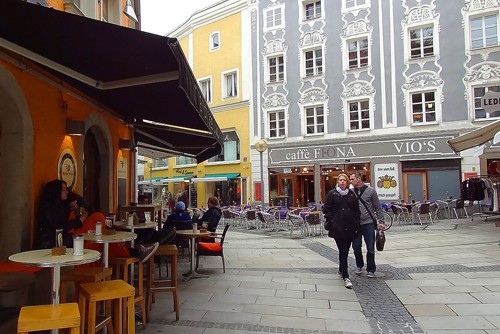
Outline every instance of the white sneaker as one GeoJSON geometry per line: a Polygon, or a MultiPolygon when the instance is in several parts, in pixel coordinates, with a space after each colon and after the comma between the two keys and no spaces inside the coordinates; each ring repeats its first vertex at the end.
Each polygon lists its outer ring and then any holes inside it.
{"type": "Polygon", "coordinates": [[[355,273],[356,275],[360,276],[362,273],[362,268],[358,268],[360,267],[356,268],[355,273]]]}
{"type": "Polygon", "coordinates": [[[344,284],[346,288],[351,289],[352,289],[353,285],[349,278],[344,278],[344,284]]]}
{"type": "Polygon", "coordinates": [[[374,278],[375,277],[373,272],[367,272],[367,277],[370,278],[374,278]]]}

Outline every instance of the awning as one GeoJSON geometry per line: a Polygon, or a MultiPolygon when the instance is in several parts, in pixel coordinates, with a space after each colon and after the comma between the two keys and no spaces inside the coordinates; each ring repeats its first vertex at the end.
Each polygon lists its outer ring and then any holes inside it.
{"type": "Polygon", "coordinates": [[[160,177],[156,177],[154,178],[141,181],[138,182],[139,185],[153,185],[153,186],[157,185],[161,185],[165,184],[164,182],[164,178],[160,177]]]}
{"type": "Polygon", "coordinates": [[[174,183],[188,181],[196,175],[178,175],[176,176],[172,176],[171,178],[163,179],[163,182],[168,183],[174,183]]]}
{"type": "Polygon", "coordinates": [[[177,40],[71,14],[18,0],[3,0],[0,12],[0,58],[11,62],[25,70],[39,72],[64,88],[122,119],[134,128],[134,139],[137,145],[157,148],[175,155],[181,154],[194,157],[200,162],[220,153],[223,141],[223,136],[201,93],[197,83],[177,40]]]}
{"type": "Polygon", "coordinates": [[[198,178],[192,178],[191,181],[194,182],[210,182],[225,181],[236,178],[240,176],[240,173],[224,173],[220,174],[206,174],[205,176],[198,178]]]}
{"type": "Polygon", "coordinates": [[[500,119],[490,124],[474,130],[463,135],[461,135],[448,141],[448,143],[452,149],[456,152],[458,152],[481,145],[493,139],[500,130],[500,119]]]}

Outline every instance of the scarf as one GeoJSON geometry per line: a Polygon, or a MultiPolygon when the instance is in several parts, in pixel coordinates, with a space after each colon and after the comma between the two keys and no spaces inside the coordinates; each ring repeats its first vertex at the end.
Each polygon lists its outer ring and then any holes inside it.
{"type": "Polygon", "coordinates": [[[339,194],[343,196],[346,196],[349,192],[349,188],[347,188],[344,190],[343,190],[339,187],[337,185],[336,189],[339,194]]]}

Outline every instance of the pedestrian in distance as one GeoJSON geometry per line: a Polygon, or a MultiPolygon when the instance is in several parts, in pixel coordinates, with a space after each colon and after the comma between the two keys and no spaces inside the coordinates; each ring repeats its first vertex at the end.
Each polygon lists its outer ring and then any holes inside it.
{"type": "Polygon", "coordinates": [[[355,274],[359,276],[362,272],[364,266],[364,262],[362,248],[362,244],[363,238],[366,245],[367,252],[366,257],[366,263],[367,277],[373,278],[376,270],[375,257],[375,251],[376,229],[382,230],[385,229],[384,216],[376,190],[370,186],[363,183],[361,172],[353,172],[350,177],[350,181],[353,187],[355,194],[359,201],[359,208],[361,213],[360,224],[360,231],[353,240],[352,244],[356,262],[356,267],[355,274]]]}
{"type": "Polygon", "coordinates": [[[342,173],[338,175],[337,186],[328,192],[323,210],[326,222],[326,227],[328,231],[328,236],[334,239],[337,245],[339,256],[339,273],[343,277],[345,288],[352,289],[353,285],[349,278],[348,265],[348,256],[352,241],[359,229],[360,217],[360,210],[357,198],[353,191],[348,188],[349,178],[346,174],[342,173]]]}

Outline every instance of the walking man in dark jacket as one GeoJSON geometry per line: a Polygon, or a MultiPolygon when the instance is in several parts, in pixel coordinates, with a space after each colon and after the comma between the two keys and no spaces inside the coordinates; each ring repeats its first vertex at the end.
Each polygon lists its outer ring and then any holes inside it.
{"type": "Polygon", "coordinates": [[[361,172],[353,172],[350,176],[350,182],[354,187],[354,191],[359,201],[359,208],[361,212],[360,227],[358,234],[354,238],[352,244],[356,261],[356,275],[361,275],[364,264],[362,249],[362,239],[364,239],[367,248],[366,263],[367,277],[373,278],[376,270],[375,257],[375,242],[376,228],[381,229],[385,229],[384,217],[378,196],[375,189],[363,183],[361,172]]]}

